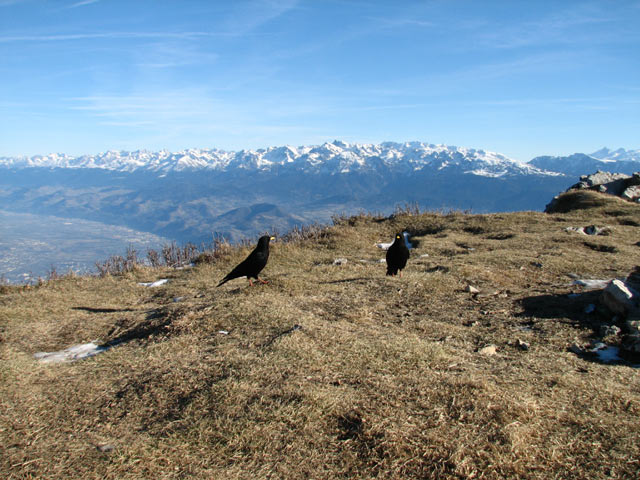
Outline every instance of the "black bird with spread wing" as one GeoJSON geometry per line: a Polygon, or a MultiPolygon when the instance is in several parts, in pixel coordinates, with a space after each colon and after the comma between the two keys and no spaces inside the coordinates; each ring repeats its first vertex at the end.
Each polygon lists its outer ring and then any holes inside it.
{"type": "Polygon", "coordinates": [[[405,267],[410,255],[409,250],[406,245],[404,237],[402,233],[397,233],[393,243],[388,249],[386,255],[387,271],[387,275],[395,276],[400,270],[400,277],[401,275],[401,270],[405,267]]]}
{"type": "Polygon", "coordinates": [[[254,286],[251,279],[254,278],[261,283],[268,283],[258,278],[258,274],[263,270],[267,263],[269,255],[269,244],[270,240],[274,240],[274,237],[267,236],[263,236],[259,238],[257,245],[247,258],[235,267],[231,272],[227,274],[217,286],[218,287],[233,279],[245,276],[249,279],[250,286],[254,286]]]}

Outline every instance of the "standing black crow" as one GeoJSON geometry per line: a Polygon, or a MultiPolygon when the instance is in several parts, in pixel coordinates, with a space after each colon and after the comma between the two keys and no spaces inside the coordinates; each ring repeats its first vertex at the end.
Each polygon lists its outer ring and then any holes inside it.
{"type": "Polygon", "coordinates": [[[405,242],[405,239],[402,233],[397,233],[393,243],[388,249],[386,255],[387,271],[387,275],[395,276],[400,270],[400,277],[401,275],[401,270],[405,267],[410,254],[405,242]]]}
{"type": "Polygon", "coordinates": [[[267,236],[263,236],[259,238],[256,248],[250,253],[248,257],[234,268],[231,272],[227,274],[217,286],[218,287],[230,280],[245,276],[249,279],[250,286],[253,286],[252,279],[253,277],[261,283],[268,283],[258,278],[258,275],[266,265],[269,257],[269,244],[270,240],[274,240],[274,237],[267,236]]]}

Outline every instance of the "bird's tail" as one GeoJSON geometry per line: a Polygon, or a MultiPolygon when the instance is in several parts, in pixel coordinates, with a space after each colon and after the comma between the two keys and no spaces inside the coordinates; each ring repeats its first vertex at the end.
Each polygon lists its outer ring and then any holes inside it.
{"type": "Polygon", "coordinates": [[[230,280],[229,276],[225,276],[227,277],[224,277],[220,283],[216,286],[216,288],[219,287],[230,280]]]}

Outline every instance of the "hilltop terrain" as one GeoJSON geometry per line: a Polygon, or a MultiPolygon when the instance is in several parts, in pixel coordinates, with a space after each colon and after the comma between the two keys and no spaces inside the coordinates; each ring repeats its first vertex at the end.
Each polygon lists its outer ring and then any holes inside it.
{"type": "Polygon", "coordinates": [[[242,278],[215,289],[217,282],[248,253],[250,247],[221,245],[190,269],[136,267],[129,273],[105,277],[65,276],[31,287],[4,286],[0,294],[0,459],[0,472],[4,478],[108,478],[112,479],[165,478],[337,478],[636,478],[640,467],[640,381],[639,358],[623,353],[610,365],[570,348],[599,340],[614,346],[621,346],[621,334],[602,334],[602,327],[620,322],[599,306],[599,293],[573,283],[577,279],[625,278],[639,262],[640,206],[599,192],[583,191],[563,195],[563,213],[521,212],[489,214],[398,212],[390,217],[366,214],[336,217],[332,226],[294,231],[272,244],[270,261],[261,276],[271,284],[252,287],[242,278]],[[375,246],[403,230],[411,232],[414,248],[402,277],[385,277],[384,252],[375,246]],[[112,348],[88,360],[47,365],[34,359],[34,353],[56,351],[95,339],[112,348]],[[608,235],[587,236],[571,229],[594,225],[607,228],[608,235]],[[161,279],[169,281],[155,288],[139,285],[161,279]]]}

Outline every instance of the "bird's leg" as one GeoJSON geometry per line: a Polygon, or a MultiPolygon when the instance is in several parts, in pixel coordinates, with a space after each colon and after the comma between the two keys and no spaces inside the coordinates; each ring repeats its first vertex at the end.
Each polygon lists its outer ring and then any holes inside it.
{"type": "Polygon", "coordinates": [[[253,284],[251,278],[249,278],[249,283],[250,287],[253,287],[253,284]]]}
{"type": "Polygon", "coordinates": [[[268,281],[265,281],[263,280],[258,277],[256,277],[259,282],[263,284],[268,284],[268,281]]]}

